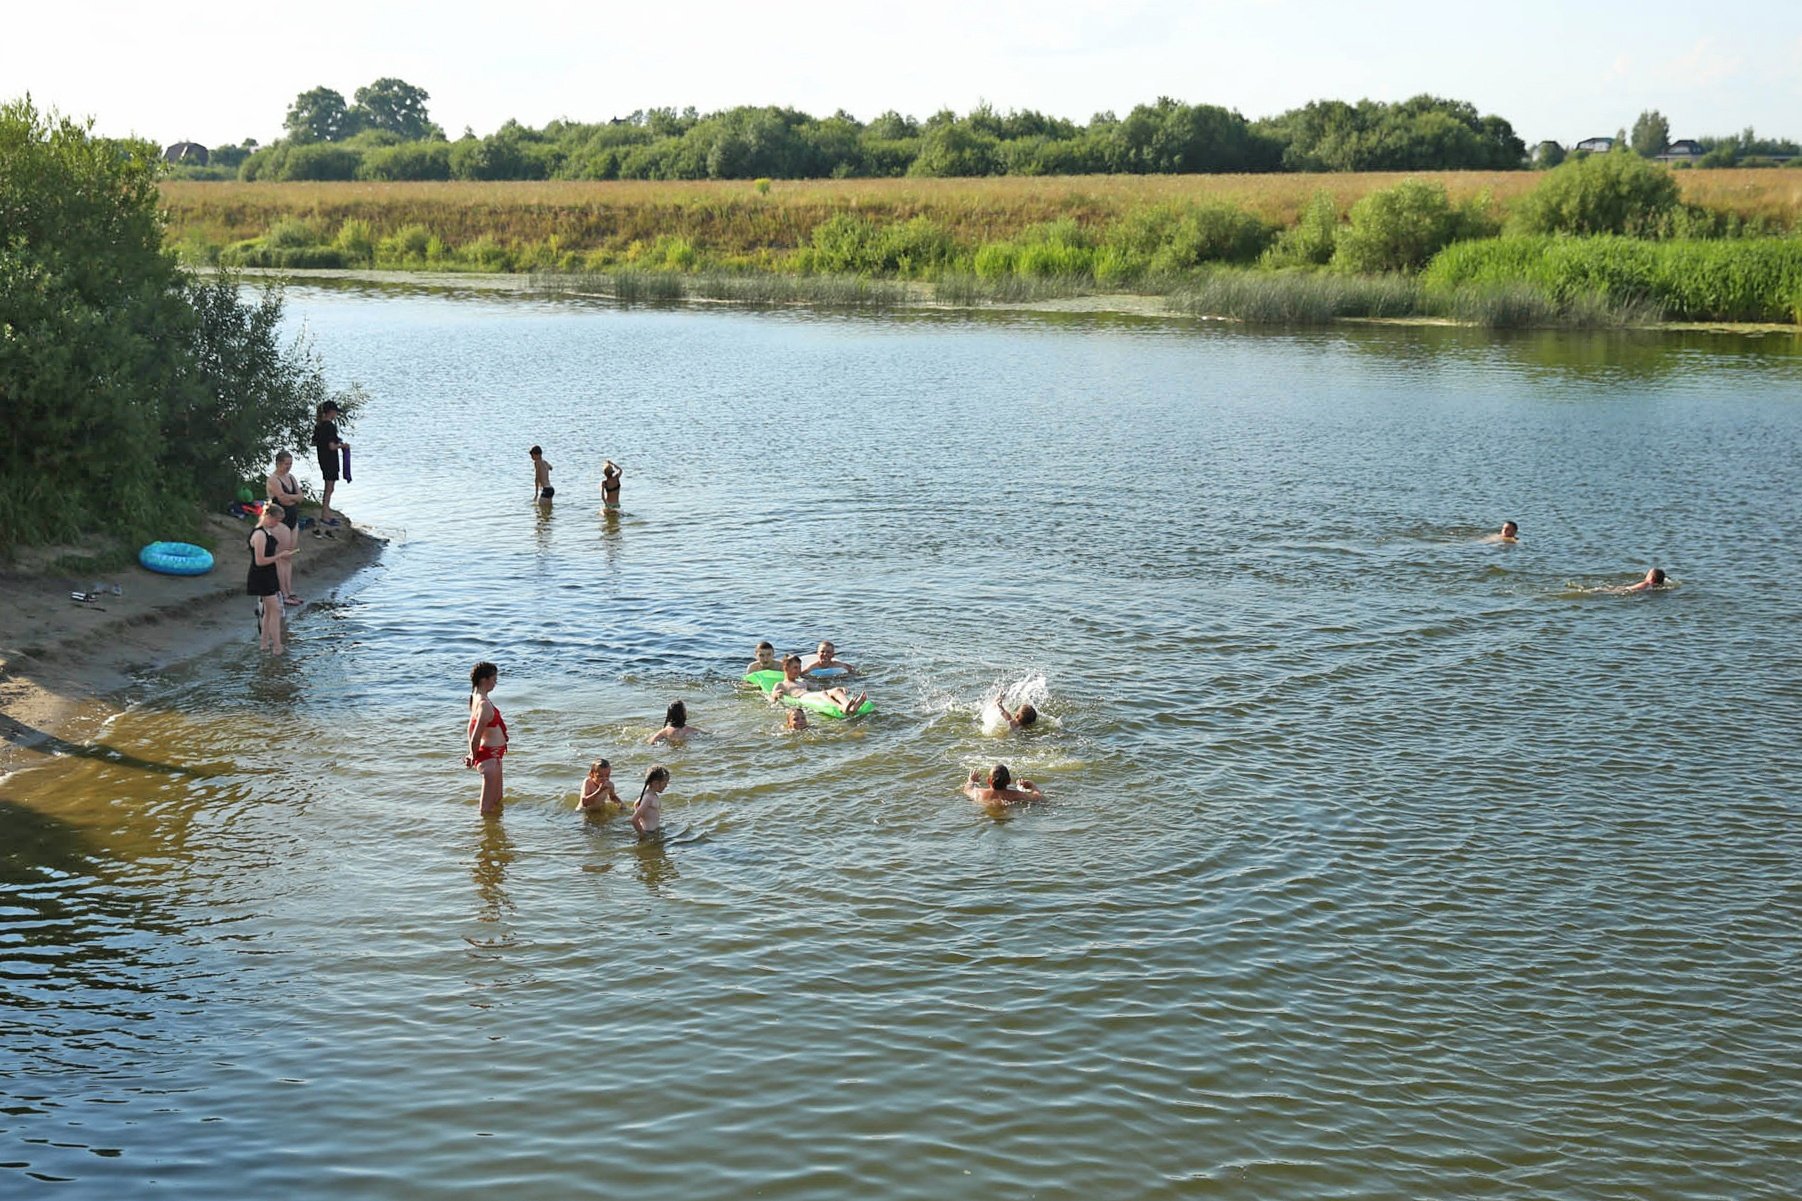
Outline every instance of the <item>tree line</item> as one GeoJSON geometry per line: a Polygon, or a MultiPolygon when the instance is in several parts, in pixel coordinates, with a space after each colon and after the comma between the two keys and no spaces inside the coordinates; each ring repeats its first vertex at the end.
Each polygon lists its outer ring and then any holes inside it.
{"type": "Polygon", "coordinates": [[[1528,150],[1507,121],[1463,101],[1423,95],[1398,103],[1319,101],[1255,122],[1232,109],[1162,98],[1121,115],[1103,111],[1084,124],[1031,110],[999,111],[985,104],[961,116],[947,108],[923,120],[889,111],[866,123],[841,110],[826,118],[779,106],[743,106],[702,114],[693,109],[652,108],[601,122],[553,121],[538,129],[510,120],[485,138],[468,130],[452,141],[428,117],[428,92],[390,77],[357,90],[349,103],[335,90],[319,86],[301,94],[287,112],[284,137],[268,147],[247,143],[214,149],[210,167],[179,170],[190,177],[290,180],[788,179],[866,177],[1512,169],[1524,166],[1528,150]]]}

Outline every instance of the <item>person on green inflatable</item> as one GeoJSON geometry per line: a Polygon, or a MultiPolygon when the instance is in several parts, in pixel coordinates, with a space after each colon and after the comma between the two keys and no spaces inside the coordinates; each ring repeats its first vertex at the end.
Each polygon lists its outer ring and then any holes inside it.
{"type": "Polygon", "coordinates": [[[846,716],[854,715],[867,699],[867,693],[860,693],[853,699],[844,687],[816,690],[810,689],[800,680],[802,660],[800,656],[791,654],[783,660],[782,665],[785,679],[773,686],[769,694],[772,703],[780,704],[785,697],[799,697],[811,694],[823,696],[839,707],[846,716]]]}

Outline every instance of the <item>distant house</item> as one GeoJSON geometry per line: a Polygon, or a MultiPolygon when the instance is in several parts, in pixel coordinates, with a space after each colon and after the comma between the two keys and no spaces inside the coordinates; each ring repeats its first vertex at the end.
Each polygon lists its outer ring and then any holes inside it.
{"type": "Polygon", "coordinates": [[[1697,141],[1684,139],[1669,143],[1664,153],[1655,157],[1658,161],[1670,163],[1695,163],[1703,157],[1705,150],[1697,141]]]}
{"type": "Polygon", "coordinates": [[[182,141],[169,146],[163,151],[163,159],[167,162],[174,164],[204,166],[208,165],[209,155],[208,148],[197,143],[182,141]]]}
{"type": "Polygon", "coordinates": [[[1611,137],[1592,137],[1577,143],[1573,150],[1580,152],[1593,153],[1609,153],[1613,148],[1616,140],[1611,137]]]}

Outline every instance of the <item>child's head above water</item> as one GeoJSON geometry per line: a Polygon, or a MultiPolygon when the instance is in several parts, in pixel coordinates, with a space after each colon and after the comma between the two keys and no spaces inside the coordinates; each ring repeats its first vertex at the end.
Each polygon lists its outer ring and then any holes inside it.
{"type": "Polygon", "coordinates": [[[610,764],[608,760],[602,759],[594,762],[589,770],[588,776],[589,780],[604,781],[610,774],[610,764]]]}
{"type": "Polygon", "coordinates": [[[685,703],[679,700],[670,704],[666,711],[666,725],[675,729],[680,729],[685,727],[687,723],[687,715],[685,703]]]}
{"type": "Polygon", "coordinates": [[[1035,723],[1039,715],[1035,707],[1029,703],[1021,705],[1016,714],[1016,719],[1021,727],[1031,726],[1035,723]]]}
{"type": "Polygon", "coordinates": [[[791,730],[802,730],[807,728],[807,720],[805,711],[799,708],[792,708],[787,711],[785,723],[785,728],[791,730]]]}

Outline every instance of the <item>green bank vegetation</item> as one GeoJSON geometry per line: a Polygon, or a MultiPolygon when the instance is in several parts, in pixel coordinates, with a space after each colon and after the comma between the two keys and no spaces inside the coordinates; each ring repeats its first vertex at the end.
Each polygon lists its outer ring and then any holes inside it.
{"type": "MultiPolygon", "coordinates": [[[[383,229],[379,205],[339,219],[281,215],[264,235],[217,246],[189,232],[182,245],[196,259],[231,266],[501,271],[614,280],[606,289],[629,299],[688,296],[772,303],[846,295],[851,303],[897,303],[910,292],[872,286],[889,281],[928,285],[940,303],[969,304],[1113,291],[1165,296],[1181,311],[1260,321],[1302,322],[1352,316],[1432,316],[1492,325],[1631,324],[1662,319],[1783,323],[1802,320],[1801,238],[1791,231],[1795,213],[1689,203],[1674,173],[1629,152],[1573,158],[1502,201],[1488,190],[1455,195],[1440,178],[1386,178],[1345,205],[1340,194],[1321,188],[1303,203],[1182,198],[1181,194],[1073,193],[1046,207],[984,205],[982,192],[958,193],[960,204],[879,205],[857,201],[784,207],[765,192],[681,208],[666,193],[645,205],[653,214],[622,247],[619,230],[643,214],[569,206],[559,234],[511,240],[484,231],[455,242],[421,221],[383,229]],[[733,282],[772,277],[809,283],[733,282]]],[[[484,212],[506,225],[514,214],[500,207],[461,213],[465,231],[481,227],[484,212]]]]}
{"type": "MultiPolygon", "coordinates": [[[[309,434],[315,406],[331,395],[311,354],[280,338],[281,297],[269,291],[245,303],[230,276],[197,282],[163,248],[156,182],[160,164],[156,146],[94,138],[85,127],[40,112],[24,100],[0,105],[0,473],[0,556],[22,546],[110,535],[132,539],[181,536],[195,528],[200,505],[223,507],[246,476],[262,474],[276,446],[300,446],[309,434]]],[[[337,395],[340,405],[355,407],[355,396],[337,395]]]]}

